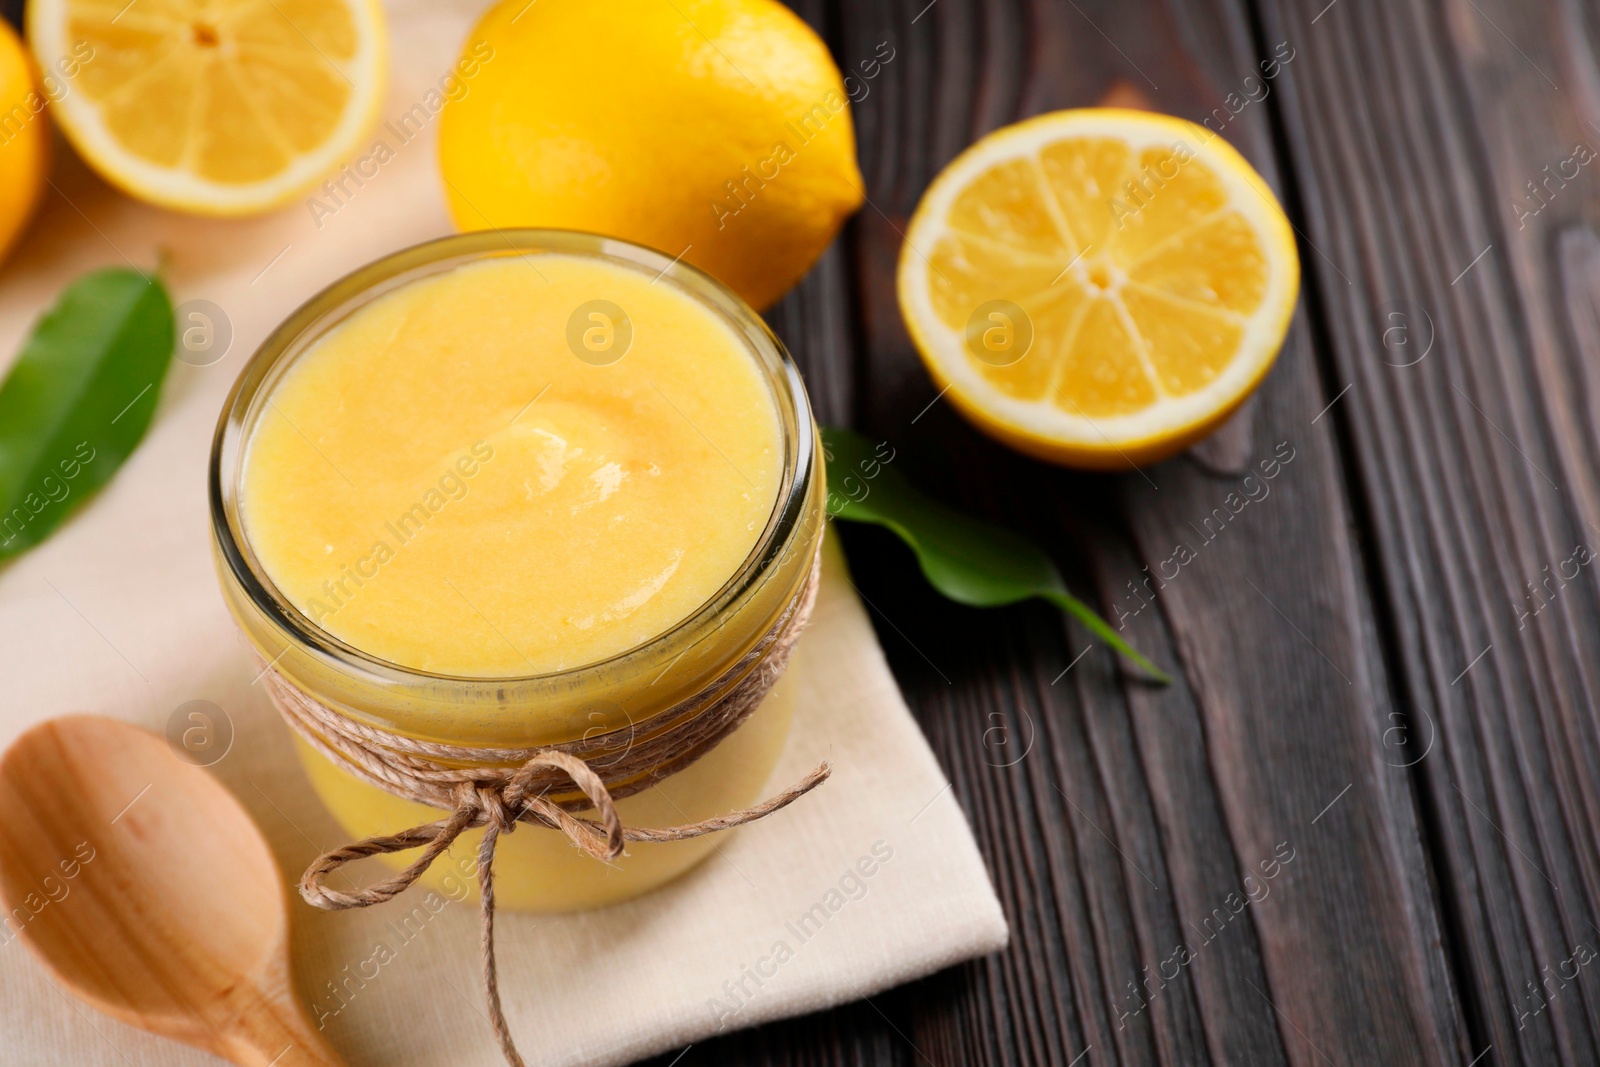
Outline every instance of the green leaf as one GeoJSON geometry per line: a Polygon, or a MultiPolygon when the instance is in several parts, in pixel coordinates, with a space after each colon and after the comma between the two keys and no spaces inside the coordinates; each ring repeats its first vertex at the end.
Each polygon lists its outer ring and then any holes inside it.
{"type": "Polygon", "coordinates": [[[892,465],[893,451],[885,445],[875,445],[851,430],[823,427],[822,434],[827,465],[829,513],[841,519],[878,525],[895,532],[914,552],[925,578],[943,595],[962,604],[980,607],[1001,606],[1032,598],[1045,599],[1082,621],[1095,635],[1165,685],[1171,678],[1135,649],[1088,606],[1071,595],[1051,558],[1025,537],[955,511],[921,493],[892,465]]]}
{"type": "Polygon", "coordinates": [[[170,299],[160,281],[132,270],[117,268],[90,273],[69,286],[39,322],[0,388],[0,561],[41,542],[88,496],[107,482],[140,441],[152,419],[173,348],[174,324],[170,299]]]}

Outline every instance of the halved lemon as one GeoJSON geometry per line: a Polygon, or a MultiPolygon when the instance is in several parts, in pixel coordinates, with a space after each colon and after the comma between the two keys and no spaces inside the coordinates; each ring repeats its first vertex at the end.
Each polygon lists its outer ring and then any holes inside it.
{"type": "Polygon", "coordinates": [[[1277,357],[1296,302],[1300,269],[1292,228],[1267,184],[1231,146],[1202,126],[1143,111],[1084,108],[1047,114],[995,131],[966,150],[935,179],[912,218],[898,268],[898,294],[904,318],[927,367],[958,408],[983,430],[1030,455],[1073,466],[1110,470],[1152,462],[1177,452],[1221,424],[1256,387],[1277,357]]]}
{"type": "Polygon", "coordinates": [[[162,206],[201,214],[234,215],[258,212],[282,204],[315,185],[353,151],[374,120],[383,94],[387,56],[386,28],[377,0],[31,0],[27,13],[28,38],[42,70],[72,70],[53,111],[70,142],[101,175],[130,194],[162,206]]]}

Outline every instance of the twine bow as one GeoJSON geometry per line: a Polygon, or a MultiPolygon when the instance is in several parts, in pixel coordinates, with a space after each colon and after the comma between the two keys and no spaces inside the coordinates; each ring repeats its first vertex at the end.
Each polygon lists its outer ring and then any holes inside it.
{"type": "Polygon", "coordinates": [[[387,901],[409,888],[468,827],[485,826],[477,858],[477,876],[480,890],[482,967],[490,1022],[509,1065],[524,1067],[503,1015],[498,988],[494,943],[494,856],[499,835],[512,833],[519,821],[558,829],[589,856],[606,862],[622,855],[625,841],[672,841],[689,839],[755,821],[790,804],[827,779],[832,768],[825,761],[796,784],[756,806],[698,822],[660,829],[623,827],[610,792],[597,774],[584,761],[557,750],[545,750],[530,758],[504,786],[463,782],[456,788],[457,804],[449,819],[418,826],[394,835],[376,836],[323,854],[304,873],[298,888],[309,904],[328,910],[359,908],[387,901]],[[371,856],[420,848],[425,851],[400,873],[381,883],[347,892],[328,887],[327,878],[348,863],[371,856]],[[568,776],[599,813],[599,822],[578,818],[542,795],[528,792],[536,774],[542,768],[558,770],[568,776]]]}
{"type": "Polygon", "coordinates": [[[607,737],[530,750],[486,749],[418,741],[361,723],[318,701],[269,665],[264,672],[273,701],[290,725],[314,748],[356,777],[392,793],[450,811],[450,817],[389,835],[374,836],[323,854],[305,872],[298,887],[306,902],[329,911],[359,908],[385,902],[405,891],[470,827],[485,827],[476,862],[481,904],[481,953],[490,1022],[510,1067],[525,1067],[504,1019],[498,987],[494,945],[494,858],[499,837],[524,822],[559,831],[589,856],[605,862],[622,855],[626,842],[666,842],[690,839],[759,820],[800,798],[830,777],[826,761],[789,788],[755,806],[703,820],[665,828],[624,827],[615,801],[647,788],[698,760],[747,719],[782,673],[813,606],[820,567],[820,552],[801,588],[757,645],[705,690],[631,729],[621,756],[607,737]],[[399,874],[370,886],[343,892],[326,884],[330,875],[358,859],[419,849],[423,852],[399,874]],[[569,799],[553,799],[568,791],[567,782],[580,794],[569,799]],[[574,813],[593,808],[594,820],[574,813]]]}

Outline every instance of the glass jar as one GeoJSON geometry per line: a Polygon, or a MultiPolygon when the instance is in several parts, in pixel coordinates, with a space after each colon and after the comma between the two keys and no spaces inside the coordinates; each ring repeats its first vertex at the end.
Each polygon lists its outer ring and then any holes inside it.
{"type": "MultiPolygon", "coordinates": [[[[300,307],[268,337],[245,367],[226,402],[214,437],[209,476],[214,555],[225,601],[260,659],[313,698],[355,720],[414,739],[458,745],[519,748],[611,735],[623,740],[636,724],[699,692],[739,661],[780,616],[807,580],[823,530],[824,472],[818,461],[818,436],[802,381],[780,342],[755,312],[722,285],[691,266],[621,240],[564,231],[513,230],[461,234],[403,250],[343,277],[300,307]],[[771,391],[783,438],[782,480],[768,521],[744,563],[710,599],[667,631],[612,658],[573,669],[522,677],[482,678],[430,673],[378,659],[322,630],[281,593],[252,550],[239,511],[246,445],[272,391],[289,367],[322,336],[368,302],[420,278],[488,258],[541,252],[602,258],[658,276],[722,318],[745,343],[771,391]]],[[[601,863],[582,854],[558,832],[527,825],[499,841],[495,893],[501,906],[533,911],[565,911],[617,902],[647,891],[686,871],[718,846],[717,835],[669,843],[636,843],[614,864],[601,863]]],[[[761,799],[788,732],[795,696],[791,670],[743,725],[689,768],[617,803],[624,825],[659,827],[695,821],[749,806],[761,799]]],[[[444,817],[441,811],[386,793],[351,776],[296,735],[295,742],[313,788],[352,839],[394,832],[444,817]]],[[[459,899],[473,884],[477,831],[472,831],[424,876],[423,883],[459,899]]]]}

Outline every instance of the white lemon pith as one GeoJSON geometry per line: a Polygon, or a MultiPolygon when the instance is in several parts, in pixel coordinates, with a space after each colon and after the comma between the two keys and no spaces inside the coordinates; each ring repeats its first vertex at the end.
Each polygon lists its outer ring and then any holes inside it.
{"type": "Polygon", "coordinates": [[[1282,344],[1298,291],[1299,267],[1292,229],[1269,188],[1234,149],[1208,130],[1177,119],[1138,111],[1086,109],[1044,115],[988,135],[952,162],[927,191],[911,222],[897,275],[901,306],[914,341],[934,377],[964,414],[993,435],[1033,455],[1076,466],[1116,469],[1172,454],[1221,423],[1260,383],[1282,344]]]}

